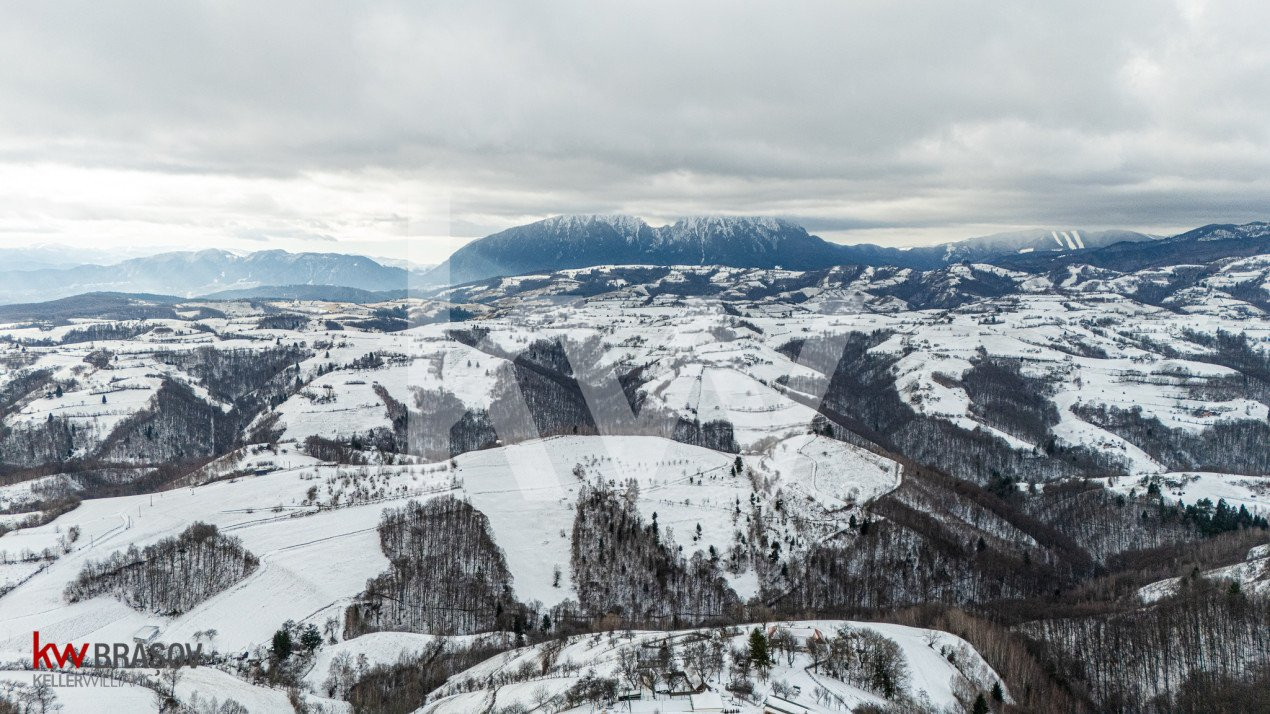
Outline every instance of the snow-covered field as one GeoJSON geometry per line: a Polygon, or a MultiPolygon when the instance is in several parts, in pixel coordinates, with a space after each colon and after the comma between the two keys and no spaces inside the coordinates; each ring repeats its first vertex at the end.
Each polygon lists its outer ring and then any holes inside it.
{"type": "Polygon", "coordinates": [[[167,641],[192,641],[194,632],[214,626],[220,633],[214,644],[222,652],[238,651],[263,642],[285,619],[316,619],[362,589],[366,581],[387,567],[375,531],[383,505],[371,504],[291,517],[312,510],[297,506],[313,479],[303,470],[289,470],[263,476],[141,496],[92,500],[47,525],[10,534],[0,540],[6,550],[35,549],[56,545],[59,531],[78,525],[82,533],[73,548],[36,577],[6,595],[0,617],[0,660],[29,656],[30,633],[36,629],[62,641],[127,641],[142,626],[157,625],[167,641]],[[109,597],[71,604],[64,602],[62,592],[88,559],[100,559],[131,544],[142,546],[178,534],[196,520],[209,523],[242,540],[246,548],[260,557],[261,565],[250,577],[180,617],[168,619],[140,613],[109,597]]]}
{"type": "MultiPolygon", "coordinates": [[[[277,471],[157,494],[91,500],[45,526],[20,530],[0,538],[0,552],[16,560],[22,552],[58,548],[60,535],[75,525],[81,532],[74,546],[37,577],[5,596],[0,621],[0,660],[22,652],[34,627],[63,639],[109,640],[125,637],[145,625],[158,624],[167,638],[185,638],[212,625],[220,631],[215,645],[223,651],[240,651],[264,642],[285,619],[318,622],[337,615],[368,580],[387,568],[375,530],[383,508],[452,491],[452,485],[489,519],[495,540],[504,550],[518,598],[553,605],[573,596],[569,575],[570,532],[578,491],[584,480],[640,484],[639,511],[650,520],[655,512],[670,536],[689,550],[728,549],[738,527],[733,503],[751,496],[749,477],[729,472],[735,457],[660,437],[556,437],[460,455],[451,464],[355,467],[325,466],[288,452],[266,455],[282,463],[299,463],[277,471]],[[139,547],[178,533],[196,520],[216,525],[261,558],[261,567],[248,579],[171,621],[143,615],[108,597],[67,605],[60,594],[88,559],[100,559],[133,543],[139,547]],[[346,507],[319,510],[305,505],[308,489],[317,486],[320,501],[343,479],[375,482],[378,495],[370,504],[345,497],[346,507]],[[563,582],[553,586],[553,570],[560,567],[563,582]],[[702,536],[692,540],[699,523],[702,536]]],[[[821,437],[799,437],[793,448],[816,446],[811,456],[800,455],[786,476],[818,512],[843,508],[843,497],[862,503],[894,487],[898,466],[880,457],[821,437]],[[825,461],[816,476],[816,458],[825,461]]],[[[776,479],[781,460],[758,459],[753,466],[776,479]]]]}
{"type": "Polygon", "coordinates": [[[1162,495],[1167,499],[1192,505],[1205,498],[1215,504],[1223,499],[1234,509],[1244,506],[1255,513],[1270,513],[1270,476],[1197,472],[1166,472],[1153,476],[1143,476],[1136,478],[1109,478],[1099,480],[1116,492],[1127,494],[1131,492],[1144,493],[1154,480],[1160,487],[1162,495]]]}
{"type": "MultiPolygon", "coordinates": [[[[0,611],[0,661],[29,662],[31,632],[38,629],[47,641],[127,642],[142,626],[157,626],[163,641],[194,641],[195,633],[213,627],[218,633],[209,645],[223,653],[244,652],[266,644],[274,631],[287,619],[324,625],[388,565],[379,548],[376,526],[385,507],[450,491],[452,484],[489,518],[495,538],[505,551],[518,597],[551,605],[573,596],[569,573],[569,526],[582,479],[640,484],[639,510],[648,519],[656,512],[667,533],[689,549],[727,548],[737,528],[733,503],[752,494],[748,476],[731,472],[735,457],[657,437],[558,437],[461,455],[450,465],[346,467],[323,465],[285,450],[238,457],[236,467],[274,460],[281,470],[148,495],[91,500],[48,524],[7,534],[0,541],[7,554],[58,547],[59,536],[74,525],[80,538],[46,569],[5,596],[0,611]],[[108,596],[67,605],[61,593],[89,559],[100,559],[133,543],[139,547],[178,533],[195,520],[214,524],[260,557],[261,566],[246,579],[175,618],[141,613],[108,596]],[[389,495],[371,503],[319,510],[303,504],[310,489],[342,474],[380,479],[378,488],[389,495]],[[552,584],[553,570],[558,566],[565,576],[558,588],[552,584]]],[[[751,459],[755,470],[801,493],[819,513],[866,501],[894,487],[899,467],[881,457],[822,437],[802,436],[774,445],[773,456],[751,459]]],[[[389,662],[429,641],[425,635],[378,633],[322,650],[307,680],[319,685],[331,660],[341,651],[367,655],[371,664],[389,662]]],[[[255,711],[272,711],[282,692],[212,681],[230,675],[205,668],[188,676],[180,689],[184,698],[196,691],[229,693],[255,711]]],[[[149,693],[127,689],[109,694],[122,706],[149,693]]],[[[756,581],[738,576],[742,596],[752,596],[756,581]]],[[[31,570],[36,566],[19,563],[7,567],[31,570]]],[[[26,573],[15,572],[6,576],[15,582],[26,573]]]]}

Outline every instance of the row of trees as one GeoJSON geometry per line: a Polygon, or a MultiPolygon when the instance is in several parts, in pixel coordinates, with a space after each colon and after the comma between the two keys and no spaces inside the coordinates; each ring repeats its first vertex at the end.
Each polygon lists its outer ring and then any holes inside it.
{"type": "Polygon", "coordinates": [[[369,665],[364,655],[354,658],[346,652],[334,657],[322,692],[327,696],[344,699],[353,705],[354,711],[376,714],[406,714],[422,707],[429,694],[434,692],[455,675],[506,650],[508,646],[504,638],[478,638],[469,644],[454,641],[434,640],[416,652],[403,655],[398,661],[386,664],[369,665]]]}
{"type": "Polygon", "coordinates": [[[390,561],[390,569],[368,581],[366,589],[354,604],[346,608],[345,631],[347,638],[374,631],[400,631],[426,633],[466,634],[503,628],[510,629],[520,609],[512,594],[512,579],[501,550],[492,539],[487,517],[466,502],[448,495],[421,502],[413,501],[398,509],[386,509],[378,529],[381,548],[390,561]]]}
{"type": "Polygon", "coordinates": [[[608,488],[586,485],[579,494],[573,528],[571,563],[580,606],[584,612],[594,616],[612,612],[629,622],[659,622],[667,625],[699,623],[721,618],[739,605],[739,600],[723,579],[715,564],[698,551],[686,561],[673,542],[663,537],[656,519],[646,523],[632,504],[608,488]]]}
{"type": "Polygon", "coordinates": [[[815,670],[888,699],[893,699],[908,688],[911,678],[906,659],[900,647],[892,640],[870,629],[843,627],[828,641],[812,640],[810,644],[815,670]]]}
{"type": "Polygon", "coordinates": [[[1128,409],[1104,405],[1078,405],[1072,409],[1080,417],[1135,444],[1172,470],[1191,470],[1259,474],[1270,472],[1270,424],[1263,420],[1222,420],[1199,432],[1166,426],[1153,415],[1146,413],[1138,406],[1128,409]]]}
{"type": "Polygon", "coordinates": [[[258,559],[243,547],[238,539],[221,535],[215,525],[196,522],[176,537],[165,538],[140,550],[133,544],[125,551],[118,551],[101,561],[87,561],[76,579],[67,585],[64,595],[68,602],[76,602],[102,595],[116,595],[132,608],[171,617],[189,611],[192,607],[250,575],[259,565],[258,559]]]}
{"type": "Polygon", "coordinates": [[[1201,534],[1174,507],[1164,502],[1158,492],[1136,491],[1128,495],[1116,494],[1096,482],[1074,480],[1046,485],[1043,489],[1018,495],[1013,500],[1018,506],[1037,519],[1049,524],[1086,550],[1096,562],[1102,563],[1119,553],[1197,541],[1201,534]]]}
{"type": "Polygon", "coordinates": [[[1082,617],[1071,617],[1033,621],[1020,626],[1021,631],[1045,643],[1058,662],[1061,674],[1083,689],[1107,712],[1171,712],[1174,700],[1191,696],[1186,689],[1196,682],[1214,678],[1248,681],[1263,673],[1270,659],[1270,599],[1244,596],[1237,585],[1196,578],[1184,578],[1178,594],[1154,605],[1082,617]]]}

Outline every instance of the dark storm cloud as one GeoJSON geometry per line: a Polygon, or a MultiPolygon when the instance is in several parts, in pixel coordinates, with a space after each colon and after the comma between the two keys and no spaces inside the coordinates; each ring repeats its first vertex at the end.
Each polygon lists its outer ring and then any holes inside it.
{"type": "MultiPolygon", "coordinates": [[[[429,198],[446,197],[453,226],[480,233],[551,213],[627,211],[662,220],[692,213],[760,213],[795,216],[842,237],[873,227],[963,230],[962,226],[1050,224],[1169,226],[1264,217],[1270,204],[1270,50],[1259,34],[1270,18],[1264,2],[1117,2],[625,3],[128,3],[32,3],[0,9],[0,161],[12,182],[31,164],[147,176],[176,175],[263,182],[276,202],[237,200],[231,215],[240,235],[314,234],[311,226],[283,224],[318,201],[290,200],[318,175],[335,176],[352,191],[408,184],[429,198]]],[[[360,216],[353,198],[320,219],[323,235],[347,228],[415,223],[408,192],[360,216]],[[385,212],[404,221],[378,221],[385,212]]],[[[169,204],[148,195],[142,207],[116,203],[121,220],[182,220],[199,202],[182,196],[169,204]]],[[[77,197],[63,194],[47,201],[56,218],[72,216],[77,197]]]]}

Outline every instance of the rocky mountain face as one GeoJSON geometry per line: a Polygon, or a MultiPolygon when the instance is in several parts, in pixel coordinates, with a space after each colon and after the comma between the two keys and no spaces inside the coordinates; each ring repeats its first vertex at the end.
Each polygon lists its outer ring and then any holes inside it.
{"type": "Polygon", "coordinates": [[[783,220],[760,218],[694,218],[655,228],[631,216],[560,216],[503,231],[466,245],[428,275],[437,283],[460,284],[493,276],[512,275],[606,264],[693,265],[716,264],[743,267],[787,267],[801,269],[823,267],[840,261],[842,254],[839,247],[811,235],[799,226],[783,220]]]}
{"type": "Polygon", "coordinates": [[[928,269],[965,261],[991,261],[1013,255],[1036,253],[1045,255],[1082,253],[1115,243],[1149,241],[1151,236],[1129,231],[1039,230],[995,235],[952,243],[906,249],[869,245],[843,245],[823,240],[798,225],[782,219],[739,217],[708,217],[684,219],[668,226],[652,227],[633,216],[560,216],[507,230],[468,244],[427,275],[426,283],[456,285],[486,278],[601,265],[710,265],[757,268],[815,269],[850,264],[928,269]]]}

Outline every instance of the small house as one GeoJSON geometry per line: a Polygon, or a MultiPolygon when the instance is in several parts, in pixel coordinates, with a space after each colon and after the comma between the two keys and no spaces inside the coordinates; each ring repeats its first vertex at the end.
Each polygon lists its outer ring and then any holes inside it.
{"type": "Polygon", "coordinates": [[[153,642],[158,636],[160,632],[160,627],[153,625],[149,625],[143,627],[136,631],[133,635],[134,642],[141,645],[147,645],[153,642]]]}

